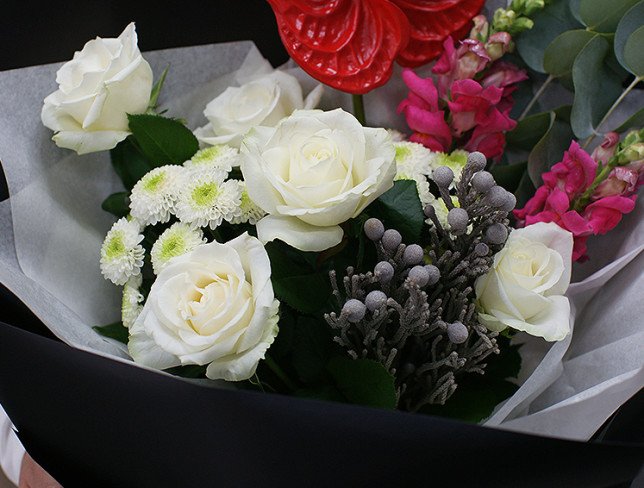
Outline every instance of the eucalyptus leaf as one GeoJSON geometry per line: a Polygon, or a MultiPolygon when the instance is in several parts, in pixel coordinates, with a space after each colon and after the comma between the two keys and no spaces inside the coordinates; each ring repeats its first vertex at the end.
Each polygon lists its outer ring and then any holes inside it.
{"type": "MultiPolygon", "coordinates": [[[[618,24],[614,41],[614,49],[616,57],[622,67],[634,74],[641,76],[643,73],[635,73],[625,59],[624,53],[627,42],[633,33],[644,25],[644,0],[641,0],[626,12],[618,24]]],[[[640,49],[638,53],[634,53],[639,55],[639,60],[635,60],[635,65],[641,65],[644,59],[644,50],[640,49]]]]}
{"type": "Polygon", "coordinates": [[[506,134],[506,141],[508,145],[514,148],[524,149],[528,151],[532,149],[535,145],[551,127],[554,115],[552,112],[543,112],[531,115],[518,122],[516,127],[511,131],[506,134]]]}
{"type": "Polygon", "coordinates": [[[640,78],[644,77],[644,25],[635,30],[628,38],[624,47],[623,57],[628,70],[640,78]]]}
{"type": "Polygon", "coordinates": [[[516,39],[517,50],[522,58],[529,67],[534,70],[542,73],[546,73],[543,63],[544,54],[547,47],[557,36],[566,31],[583,27],[575,18],[571,12],[568,0],[552,0],[544,9],[533,16],[534,25],[532,29],[524,32],[516,39]]]}
{"type": "Polygon", "coordinates": [[[526,170],[523,175],[514,194],[517,200],[515,208],[519,209],[524,207],[528,200],[534,196],[536,189],[535,185],[532,182],[529,174],[526,170]]]}
{"type": "Polygon", "coordinates": [[[571,116],[571,124],[575,135],[579,138],[586,138],[592,134],[612,105],[622,92],[621,81],[617,74],[608,67],[605,62],[606,58],[610,53],[610,46],[608,41],[601,36],[597,36],[587,43],[577,57],[573,65],[573,79],[575,90],[575,94],[571,116]]]}
{"type": "Polygon", "coordinates": [[[492,168],[491,172],[497,184],[501,186],[513,194],[517,189],[522,178],[527,168],[527,161],[519,163],[510,165],[498,165],[492,168]]]}
{"type": "Polygon", "coordinates": [[[571,74],[574,61],[581,50],[589,41],[597,35],[588,31],[579,29],[567,31],[556,37],[546,49],[544,55],[544,69],[550,74],[556,77],[566,76],[571,74]]]}
{"type": "Polygon", "coordinates": [[[418,242],[424,222],[425,217],[423,213],[422,206],[418,194],[415,181],[411,180],[400,180],[395,182],[393,187],[378,198],[374,205],[370,206],[368,213],[380,218],[388,228],[394,228],[402,234],[404,241],[409,243],[418,242]]]}
{"type": "Polygon", "coordinates": [[[579,16],[588,29],[598,32],[615,32],[620,21],[624,14],[634,5],[639,1],[637,0],[579,0],[579,16]]]}
{"type": "Polygon", "coordinates": [[[157,166],[168,164],[181,164],[192,157],[197,151],[199,146],[196,138],[188,128],[179,121],[157,115],[144,114],[128,115],[129,127],[136,142],[145,156],[157,166]]]}
{"type": "Polygon", "coordinates": [[[631,128],[644,126],[644,107],[631,116],[621,125],[614,131],[621,133],[631,128]]]}
{"type": "Polygon", "coordinates": [[[347,357],[335,357],[329,362],[327,369],[333,378],[339,391],[352,403],[369,406],[392,409],[396,407],[396,393],[394,383],[394,377],[378,362],[367,359],[361,359],[353,360],[347,357]]]}
{"type": "Polygon", "coordinates": [[[527,169],[531,181],[535,187],[540,187],[543,183],[541,175],[546,172],[557,162],[561,161],[564,151],[569,148],[573,135],[569,125],[557,119],[553,112],[549,129],[534,147],[529,156],[527,169]]]}

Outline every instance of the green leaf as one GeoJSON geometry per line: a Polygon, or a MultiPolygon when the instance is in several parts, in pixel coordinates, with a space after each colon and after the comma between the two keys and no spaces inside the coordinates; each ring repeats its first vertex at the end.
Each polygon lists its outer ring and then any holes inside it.
{"type": "Polygon", "coordinates": [[[499,345],[500,354],[493,356],[488,359],[488,365],[485,370],[485,374],[489,377],[493,377],[501,379],[517,378],[521,368],[522,360],[519,351],[521,346],[511,344],[511,338],[501,335],[496,338],[499,345]]]}
{"type": "Polygon", "coordinates": [[[331,291],[329,276],[326,272],[316,270],[310,263],[311,258],[315,259],[316,253],[305,253],[294,249],[280,241],[274,241],[267,244],[266,248],[271,262],[272,274],[271,278],[275,293],[279,299],[283,301],[296,310],[305,313],[317,313],[327,304],[331,291]]]}
{"type": "Polygon", "coordinates": [[[92,327],[95,331],[101,335],[118,341],[124,344],[128,343],[129,336],[129,332],[127,328],[123,326],[121,321],[103,326],[96,326],[92,327]]]}
{"type": "Polygon", "coordinates": [[[378,362],[366,359],[353,360],[346,357],[334,357],[329,363],[327,368],[334,380],[339,391],[352,403],[369,406],[392,409],[396,407],[396,393],[394,383],[394,377],[378,362]]]}
{"type": "MultiPolygon", "coordinates": [[[[630,63],[625,58],[625,50],[627,43],[632,35],[644,25],[644,0],[637,3],[624,14],[617,27],[614,42],[614,49],[616,57],[622,67],[634,74],[638,76],[642,76],[643,72],[636,73],[630,63]]],[[[644,53],[642,49],[628,56],[632,57],[636,58],[632,62],[637,66],[641,66],[644,61],[644,53]]]]}
{"type": "Polygon", "coordinates": [[[528,151],[532,149],[535,145],[551,127],[552,123],[551,119],[553,116],[552,112],[541,112],[527,117],[520,121],[514,129],[506,134],[506,141],[508,145],[514,148],[524,149],[528,151]]]}
{"type": "Polygon", "coordinates": [[[444,405],[430,405],[421,409],[422,413],[458,419],[475,423],[487,418],[498,404],[512,395],[519,388],[515,384],[496,378],[489,379],[484,376],[470,374],[467,378],[459,381],[457,389],[444,405]]]}
{"type": "Polygon", "coordinates": [[[136,146],[131,135],[110,151],[111,161],[115,171],[123,183],[124,187],[130,191],[136,183],[147,173],[155,167],[142,153],[136,146]]]}
{"type": "Polygon", "coordinates": [[[300,389],[294,392],[294,396],[302,398],[307,398],[336,402],[346,403],[347,399],[342,394],[334,385],[319,385],[313,387],[300,389]]]}
{"type": "Polygon", "coordinates": [[[432,406],[422,409],[423,413],[428,413],[456,418],[473,422],[478,422],[488,417],[498,404],[510,396],[519,388],[506,379],[517,377],[521,367],[521,357],[519,353],[519,346],[510,344],[510,339],[500,335],[497,339],[501,351],[499,355],[490,356],[488,360],[484,375],[470,374],[461,377],[457,380],[458,386],[455,392],[444,406],[432,406]]]}
{"type": "Polygon", "coordinates": [[[129,207],[129,192],[119,192],[111,195],[106,198],[101,205],[103,210],[104,210],[119,218],[124,217],[128,215],[130,210],[129,207]]]}
{"type": "Polygon", "coordinates": [[[573,79],[575,94],[571,116],[571,125],[576,136],[581,139],[590,136],[604,116],[621,93],[621,80],[604,62],[610,51],[610,46],[607,40],[600,36],[596,36],[584,47],[577,57],[573,65],[573,79]]]}
{"type": "Polygon", "coordinates": [[[557,36],[545,50],[543,63],[545,71],[556,77],[570,76],[572,70],[573,64],[577,56],[582,49],[596,34],[590,32],[585,30],[569,30],[557,36]]]}
{"type": "Polygon", "coordinates": [[[154,85],[152,89],[149,104],[149,109],[152,110],[156,109],[158,102],[158,98],[165,82],[169,68],[169,64],[163,71],[157,82],[154,85]]]}
{"type": "Polygon", "coordinates": [[[579,15],[585,25],[591,30],[598,32],[615,32],[619,22],[623,15],[639,0],[579,0],[579,15]]]}
{"type": "Polygon", "coordinates": [[[556,119],[556,115],[552,111],[550,127],[540,140],[535,145],[528,157],[528,173],[531,181],[535,187],[540,187],[543,183],[541,176],[544,172],[548,171],[553,165],[561,160],[563,153],[570,145],[573,135],[568,124],[560,121],[556,119]]]}
{"type": "Polygon", "coordinates": [[[624,132],[629,129],[635,127],[640,127],[644,126],[644,107],[630,117],[621,125],[614,131],[620,133],[624,132]]]}
{"type": "Polygon", "coordinates": [[[401,180],[394,182],[394,187],[379,197],[373,209],[370,207],[375,212],[368,212],[370,215],[375,214],[381,219],[387,228],[394,228],[402,234],[404,242],[411,243],[416,242],[419,240],[425,217],[418,194],[415,181],[411,180],[401,180]]]}
{"type": "Polygon", "coordinates": [[[641,78],[644,77],[644,25],[637,29],[629,36],[624,48],[624,60],[630,72],[641,78]]]}
{"type": "Polygon", "coordinates": [[[192,157],[198,151],[198,142],[196,138],[188,128],[180,122],[176,120],[156,115],[144,114],[128,115],[129,127],[138,145],[146,157],[157,166],[168,164],[181,164],[192,157]]]}
{"type": "Polygon", "coordinates": [[[520,181],[527,169],[527,161],[521,163],[509,165],[498,165],[492,168],[491,172],[497,184],[501,186],[511,193],[515,192],[519,185],[520,181]]]}
{"type": "Polygon", "coordinates": [[[301,380],[306,383],[311,383],[323,380],[326,372],[326,366],[335,350],[330,327],[325,323],[309,317],[300,316],[297,321],[294,338],[292,364],[301,380]]]}
{"type": "Polygon", "coordinates": [[[515,208],[519,209],[524,207],[527,201],[534,196],[536,189],[532,182],[528,172],[526,171],[523,175],[514,194],[517,200],[515,208]]]}
{"type": "Polygon", "coordinates": [[[533,28],[521,34],[516,40],[518,52],[527,65],[534,70],[542,73],[546,72],[543,65],[544,54],[547,47],[557,36],[566,31],[583,27],[574,17],[571,12],[568,4],[568,0],[553,0],[548,6],[538,13],[533,16],[534,24],[533,28]]]}
{"type": "Polygon", "coordinates": [[[206,365],[201,366],[199,365],[185,365],[166,369],[167,370],[163,370],[168,373],[173,375],[178,376],[185,378],[205,378],[206,371],[207,367],[206,365]]]}

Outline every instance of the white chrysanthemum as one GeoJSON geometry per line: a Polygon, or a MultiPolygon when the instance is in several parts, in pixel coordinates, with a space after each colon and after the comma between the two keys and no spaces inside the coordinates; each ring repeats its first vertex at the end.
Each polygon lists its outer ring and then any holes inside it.
{"type": "MultiPolygon", "coordinates": [[[[439,222],[444,229],[449,229],[450,227],[447,218],[449,211],[445,203],[442,198],[436,198],[432,195],[432,200],[427,203],[431,204],[434,209],[439,222]]],[[[452,202],[455,208],[460,206],[457,196],[451,196],[452,202]]],[[[432,219],[426,219],[426,223],[429,225],[433,225],[432,219]]],[[[471,230],[471,224],[468,228],[468,232],[471,230]]]]}
{"type": "Polygon", "coordinates": [[[120,218],[113,226],[107,234],[101,249],[100,267],[103,275],[107,279],[118,285],[123,285],[132,277],[140,274],[140,270],[143,265],[144,249],[140,244],[144,237],[140,232],[141,228],[139,222],[134,220],[129,221],[125,218],[120,218]]]}
{"type": "Polygon", "coordinates": [[[432,170],[442,166],[446,166],[450,168],[454,175],[453,183],[449,186],[452,188],[459,182],[464,168],[467,163],[467,160],[469,153],[463,150],[458,149],[449,154],[443,153],[432,153],[435,155],[430,164],[430,175],[432,170]]]}
{"type": "Polygon", "coordinates": [[[236,216],[230,221],[232,224],[249,223],[254,226],[260,219],[267,214],[251,200],[247,191],[245,181],[231,180],[232,181],[236,181],[241,192],[241,199],[240,208],[241,212],[239,216],[236,216]]]}
{"type": "Polygon", "coordinates": [[[153,225],[159,222],[163,223],[168,221],[174,209],[178,195],[178,190],[181,185],[182,175],[186,170],[182,166],[172,165],[166,165],[152,170],[140,179],[132,189],[130,200],[131,215],[146,225],[153,225]]]}
{"type": "Polygon", "coordinates": [[[433,168],[439,158],[440,153],[433,152],[421,144],[407,141],[403,141],[394,143],[396,154],[395,158],[397,170],[397,174],[396,179],[413,179],[418,180],[420,176],[430,175],[433,168]]]}
{"type": "Polygon", "coordinates": [[[197,246],[206,242],[201,229],[192,227],[187,224],[178,222],[174,224],[163,232],[151,248],[151,259],[154,273],[158,275],[168,264],[172,258],[179,256],[191,251],[197,246]]]}
{"type": "Polygon", "coordinates": [[[239,153],[238,149],[223,144],[209,147],[200,150],[189,160],[184,163],[184,167],[196,170],[220,169],[227,172],[231,171],[233,167],[238,167],[240,163],[239,158],[239,153]]]}
{"type": "Polygon", "coordinates": [[[176,206],[176,215],[181,222],[198,227],[204,227],[209,226],[212,230],[219,226],[223,220],[231,221],[241,215],[241,190],[235,180],[224,181],[226,173],[220,170],[213,170],[204,172],[199,172],[183,183],[176,206]]]}
{"type": "Polygon", "coordinates": [[[142,276],[140,274],[131,278],[124,286],[122,297],[121,315],[123,324],[128,330],[138,317],[143,308],[142,303],[144,299],[143,295],[139,291],[142,281],[142,276]]]}

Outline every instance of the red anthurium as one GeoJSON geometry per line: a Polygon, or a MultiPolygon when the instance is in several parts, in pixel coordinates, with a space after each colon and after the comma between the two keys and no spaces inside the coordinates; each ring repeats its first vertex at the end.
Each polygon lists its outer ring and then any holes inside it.
{"type": "Polygon", "coordinates": [[[362,94],[384,84],[391,76],[394,59],[407,42],[409,35],[409,24],[402,11],[388,0],[268,0],[275,13],[281,38],[290,56],[312,77],[330,86],[349,93],[362,94]]]}
{"type": "Polygon", "coordinates": [[[478,14],[486,0],[390,0],[402,9],[409,20],[411,25],[411,38],[405,49],[399,55],[397,59],[398,63],[407,67],[416,67],[424,64],[438,57],[443,49],[443,42],[449,35],[459,40],[469,32],[471,19],[478,14]]]}
{"type": "Polygon", "coordinates": [[[462,37],[468,32],[469,22],[483,6],[483,0],[268,0],[274,10],[281,38],[290,56],[311,76],[332,87],[354,94],[363,94],[387,82],[392,73],[394,60],[405,66],[418,66],[431,60],[441,53],[443,40],[449,36],[462,37]]]}

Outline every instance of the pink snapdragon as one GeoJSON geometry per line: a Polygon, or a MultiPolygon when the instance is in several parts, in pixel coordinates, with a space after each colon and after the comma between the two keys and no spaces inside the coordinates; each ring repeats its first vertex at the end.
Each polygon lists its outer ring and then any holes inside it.
{"type": "MultiPolygon", "coordinates": [[[[589,235],[604,234],[615,227],[620,221],[623,215],[632,211],[635,205],[638,176],[634,170],[625,166],[614,168],[608,177],[596,187],[591,197],[592,203],[586,204],[580,203],[589,192],[598,176],[598,162],[585,152],[574,140],[561,161],[553,166],[550,171],[542,174],[544,183],[522,209],[513,210],[520,226],[541,222],[554,222],[572,233],[574,238],[573,261],[586,259],[586,242],[589,235]]],[[[612,158],[617,142],[613,142],[611,137],[611,141],[605,140],[606,146],[592,153],[599,158],[612,158]],[[614,151],[608,156],[601,151],[608,151],[614,151]]]]}
{"type": "Polygon", "coordinates": [[[456,47],[452,38],[445,39],[443,53],[432,69],[435,78],[422,79],[409,70],[403,71],[403,79],[409,88],[409,96],[398,105],[398,112],[405,115],[408,125],[414,132],[410,139],[436,151],[448,152],[458,148],[470,151],[480,151],[489,158],[501,156],[505,145],[505,132],[513,129],[517,123],[509,117],[513,104],[511,94],[516,88],[515,84],[527,78],[527,74],[509,63],[496,61],[511,46],[511,37],[506,33],[496,33],[487,38],[488,25],[480,19],[480,28],[485,30],[464,40],[456,47]]]}
{"type": "Polygon", "coordinates": [[[453,39],[449,36],[443,43],[444,52],[431,70],[437,77],[438,91],[441,98],[446,99],[453,83],[459,80],[472,79],[487,66],[491,59],[482,42],[472,39],[464,39],[461,43],[458,49],[455,48],[453,39]]]}
{"type": "Polygon", "coordinates": [[[424,145],[433,151],[442,152],[448,151],[452,143],[452,137],[450,128],[445,119],[445,112],[439,109],[438,94],[432,78],[424,79],[419,77],[412,70],[406,69],[402,75],[404,81],[410,90],[407,98],[400,103],[397,109],[398,113],[404,113],[408,125],[414,132],[410,140],[424,145]]]}

